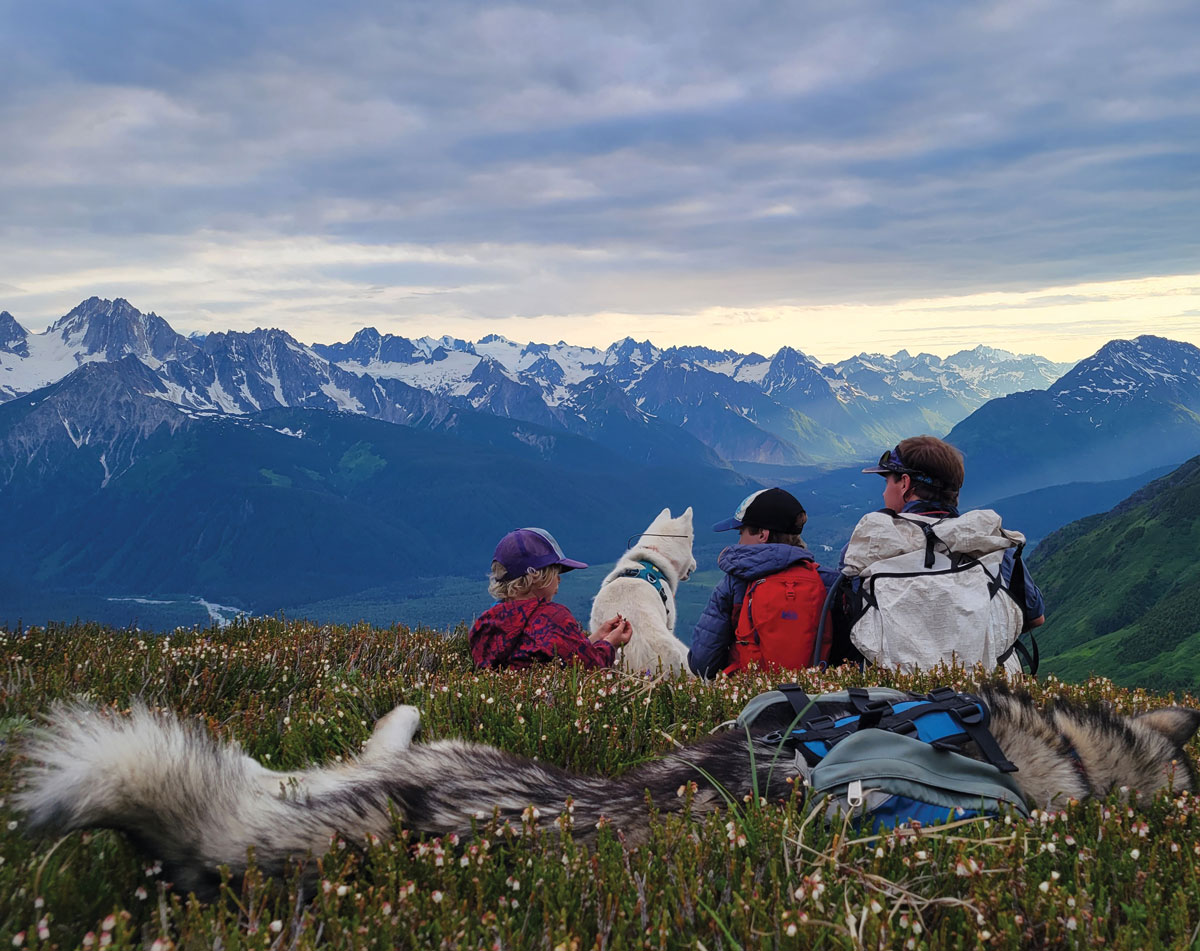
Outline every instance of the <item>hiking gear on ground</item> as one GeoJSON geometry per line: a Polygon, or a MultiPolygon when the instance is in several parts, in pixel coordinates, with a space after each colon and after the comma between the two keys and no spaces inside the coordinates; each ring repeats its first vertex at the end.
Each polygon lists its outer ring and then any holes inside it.
{"type": "Polygon", "coordinates": [[[799,501],[790,493],[780,488],[769,488],[752,493],[740,503],[733,517],[714,524],[713,530],[717,532],[740,529],[747,524],[755,528],[784,533],[799,533],[802,529],[805,510],[799,501]]]}
{"type": "Polygon", "coordinates": [[[549,532],[540,528],[522,528],[509,533],[502,538],[495,549],[493,559],[505,568],[505,576],[500,581],[514,580],[534,571],[554,565],[561,567],[563,571],[589,567],[586,563],[566,558],[560,546],[549,532]]]}
{"type": "Polygon", "coordinates": [[[726,673],[732,673],[753,664],[764,668],[799,669],[828,659],[830,645],[825,643],[823,652],[814,661],[816,642],[826,598],[826,587],[813,560],[804,560],[748,584],[737,618],[734,643],[730,652],[726,673]]]}
{"type": "Polygon", "coordinates": [[[927,824],[977,816],[993,816],[1010,807],[1027,817],[1028,811],[1019,787],[1009,774],[1015,771],[987,727],[989,711],[977,696],[941,686],[924,695],[883,688],[855,688],[811,698],[795,684],[787,684],[751,699],[735,722],[735,729],[777,727],[762,739],[779,743],[780,754],[790,756],[811,790],[807,797],[809,809],[824,809],[828,819],[847,816],[862,830],[874,832],[904,824],[927,824]],[[975,760],[958,751],[972,742],[986,761],[975,760]]]}
{"type": "Polygon", "coordinates": [[[999,514],[989,510],[975,510],[956,517],[876,512],[864,516],[857,525],[844,554],[843,576],[859,579],[852,587],[849,610],[852,642],[870,663],[904,670],[927,669],[941,663],[994,666],[1001,662],[1016,673],[1021,669],[1013,648],[1024,627],[1025,583],[1021,555],[1025,536],[1002,528],[999,514]],[[1008,550],[1015,549],[1015,561],[1009,584],[1005,584],[1000,567],[1008,550]]]}

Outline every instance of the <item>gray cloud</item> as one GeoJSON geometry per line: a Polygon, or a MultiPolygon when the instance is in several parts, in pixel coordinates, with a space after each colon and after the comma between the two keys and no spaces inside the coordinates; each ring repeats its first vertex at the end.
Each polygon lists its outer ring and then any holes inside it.
{"type": "Polygon", "coordinates": [[[19,288],[42,277],[20,302],[34,311],[60,306],[94,267],[107,285],[156,307],[154,285],[110,276],[124,265],[166,270],[182,301],[195,255],[211,242],[319,240],[359,248],[409,246],[445,251],[446,261],[322,260],[298,278],[281,259],[259,269],[216,264],[189,286],[207,312],[237,310],[237,295],[301,295],[374,301],[406,311],[477,317],[602,311],[682,313],[709,306],[741,308],[851,300],[869,302],[1189,271],[1200,252],[1200,101],[1194,44],[1200,9],[1187,2],[806,3],[561,4],[230,2],[186,6],[119,0],[99,7],[49,0],[0,11],[0,137],[0,281],[19,288]]]}

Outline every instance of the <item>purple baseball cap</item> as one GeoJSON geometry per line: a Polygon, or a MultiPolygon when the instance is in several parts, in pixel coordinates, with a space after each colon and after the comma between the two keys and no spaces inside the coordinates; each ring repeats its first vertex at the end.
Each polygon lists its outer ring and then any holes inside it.
{"type": "Polygon", "coordinates": [[[586,563],[566,558],[560,546],[551,534],[544,529],[530,527],[512,531],[502,538],[495,549],[493,560],[501,564],[506,572],[504,580],[510,580],[552,565],[560,566],[564,571],[589,567],[586,563]]]}

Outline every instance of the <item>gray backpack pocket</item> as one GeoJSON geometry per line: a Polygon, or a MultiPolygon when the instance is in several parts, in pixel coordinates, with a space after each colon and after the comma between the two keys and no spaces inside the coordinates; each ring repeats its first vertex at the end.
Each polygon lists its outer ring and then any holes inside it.
{"type": "Polygon", "coordinates": [[[1027,817],[1029,812],[1016,783],[1006,774],[989,764],[946,750],[938,749],[916,738],[880,730],[864,729],[838,743],[809,773],[812,808],[824,808],[830,820],[848,816],[861,831],[877,832],[907,823],[930,825],[964,818],[999,815],[1009,809],[1027,817]]]}

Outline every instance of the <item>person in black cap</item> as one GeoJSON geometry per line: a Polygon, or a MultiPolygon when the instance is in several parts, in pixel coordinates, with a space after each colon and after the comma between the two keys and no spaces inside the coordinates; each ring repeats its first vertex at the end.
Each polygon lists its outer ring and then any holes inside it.
{"type": "Polygon", "coordinates": [[[804,547],[802,532],[808,517],[801,503],[783,488],[769,488],[754,493],[741,502],[733,516],[713,526],[715,532],[738,530],[738,544],[722,550],[717,563],[724,573],[694,630],[688,662],[692,672],[709,679],[724,669],[731,673],[750,664],[788,668],[808,666],[827,586],[837,582],[838,572],[818,566],[811,552],[804,547]]]}

